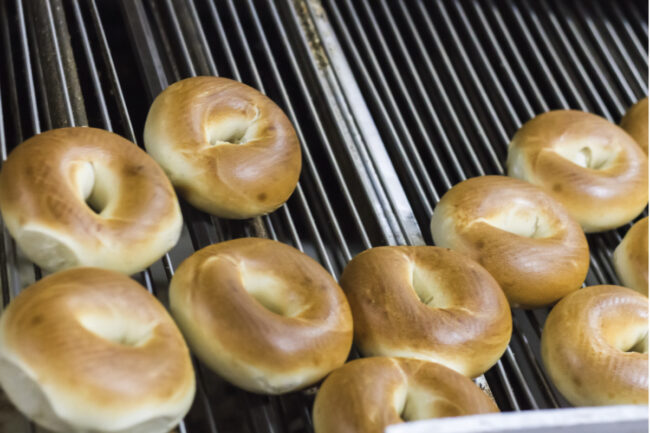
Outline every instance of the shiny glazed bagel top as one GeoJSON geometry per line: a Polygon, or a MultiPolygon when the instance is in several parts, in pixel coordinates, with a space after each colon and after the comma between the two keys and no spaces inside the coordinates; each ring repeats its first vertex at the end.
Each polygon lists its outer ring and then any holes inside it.
{"type": "Polygon", "coordinates": [[[294,128],[285,114],[273,101],[253,88],[239,82],[224,78],[203,76],[186,79],[173,84],[157,97],[150,109],[145,126],[144,138],[147,151],[161,164],[182,196],[199,209],[225,218],[247,218],[273,211],[285,202],[296,187],[301,168],[301,150],[294,128]]]}

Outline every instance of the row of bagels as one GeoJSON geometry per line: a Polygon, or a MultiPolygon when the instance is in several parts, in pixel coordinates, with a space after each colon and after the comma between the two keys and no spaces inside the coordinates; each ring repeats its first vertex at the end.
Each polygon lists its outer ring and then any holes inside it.
{"type": "Polygon", "coordinates": [[[146,153],[133,143],[113,133],[95,128],[76,127],[51,130],[30,138],[15,148],[4,163],[0,177],[0,209],[7,228],[27,257],[42,268],[53,271],[79,266],[94,266],[131,274],[145,269],[161,257],[177,243],[182,229],[182,216],[175,189],[191,204],[201,210],[224,218],[247,218],[271,212],[283,204],[295,189],[301,168],[301,149],[293,126],[279,107],[255,89],[233,80],[215,77],[194,77],[173,84],[156,98],[147,117],[144,133],[146,153]]]}
{"type": "MultiPolygon", "coordinates": [[[[435,209],[430,230],[438,247],[377,247],[359,254],[346,266],[339,283],[310,257],[280,242],[253,238],[231,240],[198,250],[178,267],[169,285],[171,317],[155,298],[127,276],[149,266],[176,244],[183,224],[175,189],[196,208],[224,218],[246,218],[270,212],[286,201],[296,185],[300,171],[300,145],[289,120],[271,100],[243,84],[217,77],[196,77],[172,85],[154,100],[144,130],[146,152],[115,134],[91,128],[69,128],[45,132],[17,146],[0,171],[0,210],[12,236],[31,261],[54,273],[22,291],[0,318],[0,382],[15,405],[34,421],[54,431],[166,432],[181,420],[193,401],[196,383],[189,350],[227,381],[252,392],[276,394],[298,390],[325,380],[315,401],[314,422],[317,433],[382,431],[386,425],[407,420],[498,411],[495,403],[470,380],[488,370],[505,351],[512,332],[511,306],[529,308],[551,304],[564,297],[550,315],[541,343],[545,366],[559,390],[574,404],[644,403],[647,394],[647,298],[623,287],[601,286],[579,290],[589,267],[589,248],[583,231],[603,230],[626,223],[640,213],[647,203],[647,158],[627,132],[597,116],[573,111],[548,112],[525,124],[512,141],[508,163],[511,174],[529,182],[501,176],[474,177],[451,188],[435,209]],[[585,380],[605,367],[611,368],[595,388],[585,380]],[[346,363],[353,341],[365,358],[346,363]],[[604,328],[586,327],[595,316],[604,328]],[[600,210],[592,206],[595,197],[604,198],[600,210]]],[[[644,228],[632,228],[614,257],[619,270],[643,287],[641,255],[645,244],[645,293],[647,297],[647,217],[644,228]]]]}

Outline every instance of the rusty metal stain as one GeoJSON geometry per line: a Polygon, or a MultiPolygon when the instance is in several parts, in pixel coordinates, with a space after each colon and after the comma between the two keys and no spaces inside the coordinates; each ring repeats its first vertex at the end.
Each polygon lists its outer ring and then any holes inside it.
{"type": "MultiPolygon", "coordinates": [[[[318,69],[324,69],[329,67],[329,60],[311,16],[307,2],[307,0],[293,0],[295,10],[307,40],[309,48],[316,61],[318,69]]],[[[325,13],[319,1],[310,0],[314,13],[323,18],[325,17],[325,13]]]]}

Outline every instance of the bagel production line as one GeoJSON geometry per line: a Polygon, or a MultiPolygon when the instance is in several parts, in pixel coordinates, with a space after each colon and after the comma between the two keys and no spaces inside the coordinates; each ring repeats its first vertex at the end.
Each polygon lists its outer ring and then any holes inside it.
{"type": "Polygon", "coordinates": [[[629,0],[0,0],[0,433],[648,433],[648,1],[629,0]]]}

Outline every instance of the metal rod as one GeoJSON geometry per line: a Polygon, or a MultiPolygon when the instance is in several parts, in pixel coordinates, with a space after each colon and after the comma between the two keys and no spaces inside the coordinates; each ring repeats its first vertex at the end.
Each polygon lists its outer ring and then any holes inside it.
{"type": "MultiPolygon", "coordinates": [[[[439,75],[431,71],[436,69],[433,62],[420,33],[427,34],[430,38],[441,58],[446,73],[450,77],[457,95],[464,109],[463,114],[466,114],[471,124],[471,128],[478,137],[489,163],[489,168],[485,169],[485,161],[481,164],[483,168],[479,174],[488,174],[492,173],[503,174],[504,170],[501,159],[497,154],[492,143],[479,119],[476,111],[468,96],[454,67],[447,51],[423,4],[419,1],[414,4],[418,7],[417,14],[424,22],[425,31],[419,31],[412,14],[403,2],[398,3],[401,13],[407,23],[406,27],[414,40],[421,56],[425,61],[427,69],[431,76],[439,75]]],[[[457,128],[466,129],[461,124],[457,128]]],[[[443,86],[441,90],[445,91],[443,86]]]]}
{"type": "MultiPolygon", "coordinates": [[[[378,58],[372,62],[376,73],[383,77],[383,70],[390,72],[390,77],[384,78],[384,82],[389,82],[397,83],[398,89],[395,93],[402,96],[406,103],[401,105],[413,119],[416,123],[419,134],[424,140],[427,151],[433,162],[434,170],[439,174],[445,190],[451,188],[452,183],[437,151],[433,135],[425,126],[425,122],[420,115],[420,111],[410,94],[405,82],[404,77],[400,74],[392,52],[387,43],[381,30],[367,1],[362,2],[366,15],[370,21],[374,36],[379,42],[383,56],[383,60],[378,68],[378,58]],[[388,69],[384,62],[388,63],[388,69]]],[[[355,5],[349,0],[345,0],[347,14],[352,17],[353,23],[352,28],[362,29],[368,27],[363,25],[355,9],[355,5]]],[[[452,169],[456,169],[462,177],[463,170],[453,152],[448,139],[443,133],[445,144],[448,150],[448,155],[452,155],[452,169]]],[[[365,50],[373,58],[376,50],[365,36],[365,32],[361,32],[365,50]]],[[[441,124],[432,107],[429,111],[440,126],[441,124]]],[[[434,185],[431,177],[427,175],[427,184],[434,185]]],[[[414,156],[419,159],[424,160],[416,149],[414,156]]],[[[437,196],[441,195],[436,191],[437,196]]],[[[429,102],[427,97],[425,101],[429,102]]]]}
{"type": "MultiPolygon", "coordinates": [[[[327,153],[327,155],[338,182],[341,188],[347,204],[353,215],[354,223],[361,237],[364,248],[370,248],[372,245],[368,234],[362,221],[358,210],[344,176],[340,166],[337,161],[333,151],[333,146],[328,138],[323,124],[315,106],[314,99],[307,85],[303,74],[297,62],[296,55],[291,46],[283,24],[275,5],[271,0],[266,0],[284,48],[300,87],[301,91],[304,95],[319,136],[327,153]]],[[[349,260],[352,256],[348,253],[345,258],[349,260]]],[[[313,159],[310,154],[309,160],[313,159]]],[[[317,177],[320,182],[320,176],[317,177]]],[[[311,164],[315,166],[312,161],[311,164]]]]}
{"type": "MultiPolygon", "coordinates": [[[[492,48],[497,56],[498,62],[505,70],[505,76],[512,79],[512,84],[516,93],[524,108],[527,118],[531,118],[535,115],[535,111],[525,94],[513,69],[504,52],[496,38],[493,30],[482,8],[482,3],[475,0],[472,3],[473,8],[486,35],[492,48]]],[[[511,48],[515,55],[516,59],[527,78],[530,77],[530,72],[521,59],[521,55],[512,42],[510,35],[506,31],[505,35],[511,48]]],[[[467,27],[471,29],[466,13],[463,8],[462,3],[458,2],[456,5],[467,27]]],[[[541,94],[537,86],[533,84],[532,89],[536,95],[540,95],[537,99],[543,101],[541,94]]],[[[475,46],[479,47],[478,38],[473,30],[471,30],[475,46]]],[[[548,110],[544,101],[542,108],[548,110]]],[[[496,73],[492,70],[491,75],[496,76],[496,73]]],[[[485,53],[482,49],[480,53],[485,53]]],[[[535,82],[531,78],[530,82],[535,82]]]]}
{"type": "Polygon", "coordinates": [[[25,71],[28,94],[28,102],[31,116],[30,117],[33,133],[36,134],[40,133],[39,116],[36,101],[36,96],[32,68],[29,53],[29,44],[26,30],[25,17],[22,0],[15,0],[16,10],[17,10],[19,34],[20,37],[21,51],[23,55],[23,66],[25,71]]]}
{"type": "MultiPolygon", "coordinates": [[[[343,37],[345,44],[351,51],[352,59],[362,76],[362,83],[367,86],[370,92],[371,100],[376,109],[380,110],[381,122],[387,129],[392,140],[396,143],[402,164],[420,202],[425,203],[429,202],[427,194],[419,181],[419,175],[415,173],[415,170],[403,146],[401,137],[405,137],[411,147],[415,147],[412,136],[406,131],[401,131],[399,135],[395,126],[391,120],[392,118],[382,100],[378,91],[365,66],[361,56],[357,49],[338,9],[333,1],[327,3],[329,3],[333,11],[334,22],[341,28],[343,37]]],[[[393,113],[398,119],[402,127],[406,128],[404,121],[399,112],[393,113]]],[[[426,212],[431,215],[432,209],[430,204],[426,212]]],[[[419,172],[424,173],[424,167],[419,167],[419,172]]]]}

